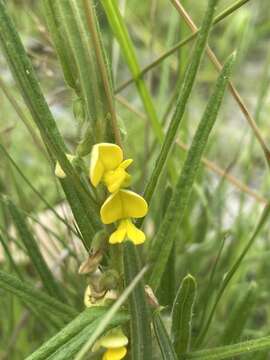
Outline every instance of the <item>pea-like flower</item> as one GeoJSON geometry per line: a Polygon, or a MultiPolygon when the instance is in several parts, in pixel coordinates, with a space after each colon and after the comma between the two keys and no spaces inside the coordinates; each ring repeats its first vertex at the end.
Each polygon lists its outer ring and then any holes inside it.
{"type": "Polygon", "coordinates": [[[145,236],[144,232],[138,229],[132,222],[132,218],[139,218],[143,217],[147,214],[148,208],[147,202],[140,196],[134,192],[127,190],[120,189],[119,191],[109,196],[102,206],[100,211],[101,219],[104,224],[110,224],[119,221],[116,231],[112,233],[109,239],[109,243],[114,244],[123,242],[126,238],[130,240],[136,245],[143,243],[145,240],[145,236]]]}
{"type": "Polygon", "coordinates": [[[106,349],[105,353],[103,355],[102,360],[120,360],[124,358],[127,352],[126,346],[128,343],[128,339],[124,333],[123,333],[122,329],[118,327],[113,329],[97,341],[93,348],[93,351],[95,351],[102,347],[106,349]]]}
{"type": "Polygon", "coordinates": [[[104,182],[108,189],[112,193],[118,191],[120,188],[129,186],[130,184],[131,176],[127,173],[126,168],[134,161],[131,159],[123,160],[123,152],[121,148],[117,145],[112,143],[100,143],[93,146],[91,155],[90,176],[90,180],[94,187],[97,187],[100,182],[104,182]]]}

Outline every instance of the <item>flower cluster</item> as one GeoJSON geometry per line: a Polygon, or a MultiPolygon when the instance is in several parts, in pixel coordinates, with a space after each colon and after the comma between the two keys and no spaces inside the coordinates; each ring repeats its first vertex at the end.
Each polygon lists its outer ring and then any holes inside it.
{"type": "Polygon", "coordinates": [[[106,200],[102,206],[100,211],[101,219],[104,224],[109,224],[116,223],[117,229],[111,235],[109,239],[109,244],[115,244],[120,243],[127,239],[132,241],[136,245],[143,243],[146,235],[133,224],[133,219],[143,217],[147,214],[148,206],[145,200],[140,196],[134,192],[126,189],[130,184],[131,180],[130,174],[126,170],[133,161],[132,159],[124,160],[122,149],[118,145],[110,143],[100,143],[93,146],[91,155],[90,180],[93,186],[96,187],[101,183],[105,184],[108,190],[111,194],[106,200]]]}

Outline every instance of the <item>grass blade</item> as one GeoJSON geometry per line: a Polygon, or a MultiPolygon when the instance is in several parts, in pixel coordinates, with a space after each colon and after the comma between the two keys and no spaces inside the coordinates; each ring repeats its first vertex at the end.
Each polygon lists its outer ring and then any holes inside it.
{"type": "Polygon", "coordinates": [[[49,151],[53,156],[55,160],[58,160],[63,170],[71,180],[77,192],[87,199],[92,216],[88,221],[92,222],[92,218],[96,218],[96,214],[93,210],[97,207],[92,201],[88,191],[81,181],[78,175],[69,161],[66,156],[67,150],[45,99],[35,75],[33,68],[13,23],[7,12],[6,6],[3,0],[0,0],[0,43],[7,61],[27,106],[32,115],[33,119],[39,130],[44,143],[49,151]]]}
{"type": "MultiPolygon", "coordinates": [[[[183,116],[188,100],[192,90],[195,79],[206,44],[211,27],[213,19],[215,7],[217,3],[217,0],[209,0],[208,7],[206,11],[201,29],[197,39],[196,45],[192,54],[190,63],[185,72],[182,86],[180,90],[175,111],[174,113],[168,129],[153,171],[144,193],[144,198],[150,203],[160,177],[165,166],[172,147],[175,141],[176,134],[183,116]]],[[[137,223],[141,224],[141,220],[137,223]]]]}
{"type": "Polygon", "coordinates": [[[153,316],[153,325],[156,337],[161,351],[163,360],[176,360],[178,359],[176,354],[172,343],[165,327],[162,320],[159,312],[157,311],[153,316]]]}
{"type": "MultiPolygon", "coordinates": [[[[27,360],[43,360],[47,359],[59,349],[66,344],[71,340],[77,335],[81,336],[81,332],[86,328],[92,323],[98,321],[105,315],[109,308],[103,307],[93,307],[85,310],[80,314],[71,322],[64,328],[45,343],[42,346],[29,356],[28,355],[27,360]]],[[[128,320],[128,315],[122,312],[117,314],[114,320],[116,320],[119,322],[123,322],[128,320]]],[[[89,331],[88,336],[91,335],[89,331]]]]}
{"type": "Polygon", "coordinates": [[[153,252],[151,258],[155,262],[153,266],[150,281],[150,285],[155,291],[158,288],[172,248],[174,237],[169,235],[172,229],[176,229],[182,219],[189,200],[192,189],[198,170],[201,158],[211,131],[216,119],[222,100],[231,70],[235,55],[232,55],[226,62],[222,71],[218,78],[212,95],[210,98],[202,118],[194,136],[192,143],[178,180],[173,194],[164,218],[161,224],[153,244],[153,252]]]}
{"type": "Polygon", "coordinates": [[[54,315],[59,318],[67,322],[71,321],[77,314],[76,310],[72,308],[64,303],[60,302],[52,297],[41,291],[33,288],[31,284],[25,281],[20,281],[14,276],[7,274],[6,272],[0,271],[0,288],[10,292],[26,303],[35,306],[35,307],[54,315]]]}
{"type": "Polygon", "coordinates": [[[29,257],[40,277],[45,288],[51,296],[55,297],[62,301],[65,301],[65,296],[63,291],[59,285],[56,281],[53,275],[47,265],[39,249],[35,239],[30,231],[23,215],[17,208],[10,200],[5,200],[5,204],[6,204],[8,208],[13,221],[19,235],[28,253],[29,257]]]}
{"type": "Polygon", "coordinates": [[[231,345],[209,349],[201,350],[186,354],[186,359],[207,360],[214,360],[231,359],[237,356],[243,355],[247,356],[252,353],[257,351],[270,350],[270,336],[266,336],[258,339],[252,340],[247,341],[231,345]]]}
{"type": "Polygon", "coordinates": [[[233,343],[237,340],[241,340],[240,338],[248,319],[249,318],[256,299],[258,294],[257,287],[256,283],[252,282],[247,290],[244,291],[244,295],[239,300],[229,316],[226,323],[222,338],[222,344],[228,345],[233,343]]]}
{"type": "Polygon", "coordinates": [[[196,342],[197,345],[201,344],[205,337],[212,321],[215,311],[223,294],[227,287],[229,283],[237,271],[243,260],[256,239],[258,234],[262,229],[268,219],[270,212],[270,207],[268,204],[264,210],[262,214],[258,224],[255,229],[250,239],[243,250],[240,255],[231,268],[227,273],[224,279],[218,292],[217,296],[205,325],[202,329],[200,333],[196,342]]]}
{"type": "Polygon", "coordinates": [[[155,135],[159,142],[163,142],[162,141],[164,137],[162,128],[159,121],[151,96],[146,86],[143,78],[138,78],[138,74],[140,73],[140,69],[137,57],[132,43],[128,32],[121,14],[118,8],[117,2],[114,0],[109,1],[105,0],[101,1],[111,27],[118,41],[124,57],[129,68],[134,78],[136,78],[136,85],[146,112],[151,122],[155,135]]]}
{"type": "Polygon", "coordinates": [[[175,350],[178,355],[178,359],[184,359],[184,354],[189,351],[191,336],[192,324],[193,308],[196,298],[196,290],[197,286],[195,278],[188,274],[183,280],[177,292],[173,306],[172,313],[172,334],[173,342],[175,350]]]}

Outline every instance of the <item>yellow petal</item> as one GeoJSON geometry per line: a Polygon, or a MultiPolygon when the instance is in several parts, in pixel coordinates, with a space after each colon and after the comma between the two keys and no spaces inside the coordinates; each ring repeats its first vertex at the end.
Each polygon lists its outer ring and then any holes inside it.
{"type": "Polygon", "coordinates": [[[99,183],[101,181],[102,177],[106,171],[115,170],[121,163],[123,159],[123,152],[121,148],[117,145],[112,143],[100,143],[95,145],[94,144],[91,154],[90,177],[91,183],[96,187],[99,183]]]}
{"type": "Polygon", "coordinates": [[[99,151],[98,144],[96,145],[94,145],[91,154],[90,175],[90,180],[93,186],[97,186],[101,180],[105,170],[103,165],[101,161],[99,159],[99,151]]]}
{"type": "Polygon", "coordinates": [[[122,229],[118,229],[110,235],[109,242],[110,244],[114,244],[123,242],[126,236],[127,232],[126,228],[122,229]]]}
{"type": "Polygon", "coordinates": [[[99,143],[101,144],[97,144],[99,153],[99,157],[100,161],[104,164],[105,170],[113,170],[117,168],[121,163],[123,160],[123,152],[121,148],[117,145],[112,143],[99,143]]]}
{"type": "Polygon", "coordinates": [[[108,349],[111,348],[118,348],[126,346],[128,343],[128,339],[120,327],[116,327],[118,328],[114,328],[105,335],[98,341],[100,345],[101,346],[108,349]]]}
{"type": "Polygon", "coordinates": [[[143,217],[147,214],[148,208],[147,202],[144,199],[144,198],[134,192],[133,192],[129,190],[120,190],[119,192],[121,197],[123,212],[123,218],[139,218],[143,217]]]}
{"type": "Polygon", "coordinates": [[[115,222],[115,221],[132,217],[133,218],[137,218],[144,217],[148,210],[148,206],[145,200],[140,196],[134,192],[127,190],[122,190],[122,189],[117,192],[109,196],[102,206],[100,211],[101,219],[104,224],[109,224],[115,222]]]}
{"type": "Polygon", "coordinates": [[[119,168],[114,171],[110,171],[104,174],[104,181],[110,193],[111,192],[112,193],[118,191],[122,186],[124,182],[125,184],[126,178],[129,178],[130,176],[124,169],[120,168],[119,168]]]}
{"type": "Polygon", "coordinates": [[[120,360],[124,358],[127,352],[127,349],[125,347],[121,347],[121,348],[112,349],[108,349],[104,354],[102,360],[120,360]]]}
{"type": "Polygon", "coordinates": [[[122,204],[121,197],[119,194],[121,192],[116,192],[108,197],[106,201],[103,204],[100,211],[101,219],[104,224],[109,224],[123,218],[122,204]]]}
{"type": "Polygon", "coordinates": [[[120,165],[121,168],[125,169],[130,166],[133,161],[133,159],[127,159],[123,161],[120,165]]]}
{"type": "Polygon", "coordinates": [[[129,220],[127,223],[127,237],[136,245],[142,244],[145,240],[145,236],[144,232],[139,229],[129,220]]]}

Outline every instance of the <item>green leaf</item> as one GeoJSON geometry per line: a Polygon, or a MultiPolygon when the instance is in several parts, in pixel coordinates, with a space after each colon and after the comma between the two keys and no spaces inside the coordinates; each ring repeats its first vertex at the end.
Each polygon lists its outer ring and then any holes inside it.
{"type": "Polygon", "coordinates": [[[7,159],[12,165],[24,181],[38,198],[42,201],[49,210],[63,223],[64,223],[76,236],[77,234],[74,229],[70,226],[66,220],[60,216],[53,206],[48,203],[48,202],[38,190],[34,187],[32,183],[25,175],[14,160],[7,151],[4,146],[0,143],[0,149],[6,157],[7,159]]]}
{"type": "Polygon", "coordinates": [[[252,340],[247,341],[230,345],[209,349],[201,350],[185,354],[185,359],[208,360],[212,360],[231,359],[237,356],[242,355],[248,356],[250,354],[257,351],[262,351],[270,348],[270,336],[266,336],[258,339],[252,340]]]}
{"type": "Polygon", "coordinates": [[[152,270],[150,281],[150,285],[155,292],[159,286],[161,278],[164,272],[173,244],[174,236],[168,236],[180,225],[189,200],[194,182],[199,169],[200,161],[207,143],[207,141],[216,119],[222,100],[231,70],[235,55],[231,55],[226,62],[218,78],[212,95],[209,100],[201,120],[194,136],[190,149],[188,153],[167,210],[165,216],[153,241],[153,251],[151,255],[151,259],[154,263],[152,270]]]}
{"type": "Polygon", "coordinates": [[[161,318],[159,311],[158,311],[154,313],[153,318],[153,324],[156,337],[161,351],[163,360],[176,360],[178,359],[176,354],[172,343],[165,327],[161,318]]]}
{"type": "MultiPolygon", "coordinates": [[[[3,0],[0,0],[0,43],[9,66],[28,108],[32,115],[33,119],[39,130],[44,143],[50,154],[58,161],[66,175],[71,179],[74,187],[81,196],[85,198],[85,202],[87,202],[92,215],[89,219],[90,224],[97,216],[96,204],[93,202],[88,190],[84,185],[66,156],[67,150],[48,106],[35,75],[33,68],[13,23],[7,12],[6,6],[3,0]]],[[[82,213],[85,210],[81,209],[82,213]]]]}
{"type": "MultiPolygon", "coordinates": [[[[150,323],[150,316],[148,307],[146,302],[146,298],[143,283],[140,283],[130,296],[129,305],[129,312],[131,317],[130,324],[131,358],[133,360],[148,360],[152,358],[151,332],[150,323]]],[[[124,259],[125,281],[126,286],[132,283],[133,279],[139,271],[140,267],[139,261],[136,249],[132,243],[126,242],[124,249],[124,259]]]]}
{"type": "Polygon", "coordinates": [[[136,53],[131,40],[129,34],[115,0],[108,1],[106,0],[101,0],[102,4],[107,16],[108,20],[116,38],[119,43],[121,49],[124,57],[129,68],[133,76],[136,80],[135,84],[137,88],[146,112],[151,122],[155,135],[159,142],[163,142],[162,141],[164,137],[163,131],[161,126],[149,91],[146,86],[143,78],[138,77],[140,69],[136,53]]]}
{"type": "Polygon", "coordinates": [[[262,229],[268,219],[270,212],[270,205],[268,204],[264,209],[261,216],[259,221],[253,233],[240,255],[235,262],[231,268],[227,273],[219,289],[215,300],[207,320],[204,327],[202,328],[197,340],[196,343],[198,345],[202,343],[206,335],[212,321],[216,309],[223,294],[231,280],[239,268],[243,260],[251,247],[255,241],[259,233],[262,229]]]}
{"type": "MultiPolygon", "coordinates": [[[[144,193],[144,197],[148,203],[150,203],[162,172],[166,165],[166,163],[175,140],[176,134],[185,111],[186,106],[192,90],[199,67],[203,52],[205,48],[213,19],[215,7],[217,3],[217,0],[209,0],[207,9],[205,14],[200,32],[198,36],[194,50],[191,56],[191,60],[185,72],[184,77],[177,101],[176,108],[172,118],[159,154],[153,171],[144,193]]],[[[139,224],[143,223],[141,219],[138,223],[139,224]]]]}
{"type": "Polygon", "coordinates": [[[13,268],[16,273],[20,279],[22,279],[22,275],[20,270],[17,265],[10,251],[6,240],[2,235],[0,232],[0,243],[1,243],[5,254],[9,261],[11,268],[13,268]]]}
{"type": "Polygon", "coordinates": [[[65,39],[65,51],[59,48],[57,38],[55,44],[59,55],[63,58],[62,63],[66,62],[66,53],[69,60],[74,59],[75,74],[77,74],[78,84],[80,91],[79,95],[83,97],[86,108],[86,118],[92,126],[93,135],[96,143],[106,139],[106,132],[111,124],[107,127],[106,122],[109,118],[106,114],[114,112],[108,105],[108,96],[112,97],[109,88],[109,93],[105,91],[103,75],[108,82],[108,74],[105,66],[106,60],[104,60],[105,55],[100,36],[96,37],[97,33],[97,24],[96,19],[92,22],[94,32],[90,33],[88,26],[88,14],[85,10],[83,0],[67,0],[55,2],[50,0],[45,1],[46,8],[50,7],[50,11],[45,11],[48,18],[48,24],[59,22],[59,26],[55,29],[54,25],[50,27],[51,32],[56,30],[58,39],[65,39]],[[102,63],[104,72],[100,71],[100,60],[102,63]],[[98,49],[94,46],[98,45],[98,49]]]}
{"type": "Polygon", "coordinates": [[[184,359],[184,354],[189,351],[190,345],[192,327],[192,323],[193,309],[196,298],[196,290],[197,286],[195,278],[188,274],[183,280],[177,292],[173,306],[172,311],[172,329],[171,331],[175,350],[178,355],[178,359],[184,359]]]}
{"type": "Polygon", "coordinates": [[[65,79],[68,85],[76,91],[78,86],[76,83],[76,79],[78,76],[76,71],[76,67],[74,66],[75,62],[73,55],[68,47],[62,32],[61,29],[61,23],[56,15],[53,4],[50,0],[44,0],[43,3],[45,16],[49,30],[59,58],[63,71],[65,79]]]}
{"type": "MultiPolygon", "coordinates": [[[[109,309],[105,307],[93,307],[85,310],[80,314],[71,322],[59,332],[42,345],[42,346],[29,356],[28,355],[27,360],[42,360],[48,359],[52,354],[53,358],[58,352],[59,357],[60,348],[66,355],[68,359],[71,353],[66,353],[68,348],[72,347],[72,351],[77,350],[73,353],[76,353],[78,350],[77,346],[79,344],[73,339],[77,336],[83,343],[87,340],[94,328],[95,330],[96,325],[109,309]]],[[[114,318],[110,326],[113,326],[114,324],[118,325],[128,320],[128,315],[123,312],[119,312],[114,318]]]]}
{"type": "Polygon", "coordinates": [[[15,276],[7,274],[6,272],[0,271],[0,288],[10,292],[16,296],[21,300],[28,304],[33,305],[37,308],[47,312],[52,315],[55,315],[55,317],[60,319],[65,322],[71,321],[77,314],[76,310],[65,304],[57,300],[43,292],[32,287],[30,283],[23,281],[18,280],[15,276]]]}
{"type": "Polygon", "coordinates": [[[243,289],[243,295],[241,295],[240,299],[235,299],[236,304],[230,312],[228,317],[226,320],[222,337],[221,343],[226,345],[227,344],[231,344],[236,342],[236,340],[241,340],[240,338],[242,334],[248,319],[250,318],[251,312],[257,298],[258,292],[258,288],[255,282],[252,282],[247,289],[243,289]]]}
{"type": "Polygon", "coordinates": [[[28,226],[23,215],[11,201],[6,199],[5,202],[8,208],[13,221],[17,231],[28,253],[29,257],[40,277],[45,288],[51,296],[55,297],[62,301],[65,301],[65,297],[64,292],[61,288],[59,284],[55,281],[54,277],[47,265],[39,249],[35,239],[28,227],[28,226]]]}

